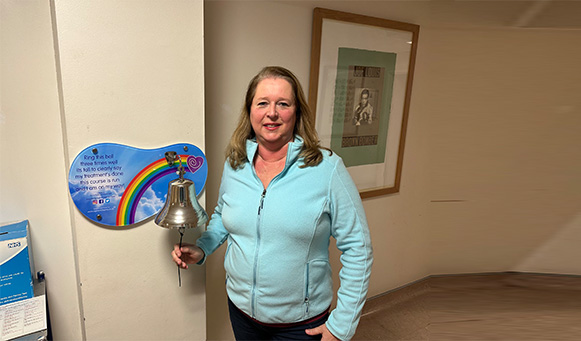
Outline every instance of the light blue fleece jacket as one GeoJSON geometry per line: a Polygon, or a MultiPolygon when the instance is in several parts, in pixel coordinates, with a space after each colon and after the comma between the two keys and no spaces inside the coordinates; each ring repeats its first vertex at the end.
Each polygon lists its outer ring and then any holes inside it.
{"type": "Polygon", "coordinates": [[[225,163],[217,206],[207,229],[195,243],[209,256],[223,243],[228,240],[224,264],[227,277],[226,285],[228,296],[236,306],[250,316],[264,323],[290,323],[305,320],[320,314],[330,306],[333,296],[332,278],[328,252],[331,235],[335,238],[338,249],[342,252],[337,306],[331,313],[326,324],[331,333],[340,339],[347,340],[354,335],[366,297],[372,262],[372,250],[367,222],[358,191],[340,157],[322,149],[324,159],[318,166],[299,168],[303,161],[298,157],[302,146],[302,139],[296,135],[294,142],[289,143],[285,167],[283,171],[272,180],[266,190],[257,175],[251,162],[257,151],[257,142],[247,141],[248,162],[243,168],[235,170],[225,163]]]}

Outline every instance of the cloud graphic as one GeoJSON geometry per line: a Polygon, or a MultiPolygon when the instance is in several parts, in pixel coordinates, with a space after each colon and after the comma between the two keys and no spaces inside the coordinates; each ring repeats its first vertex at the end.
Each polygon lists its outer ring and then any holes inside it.
{"type": "Polygon", "coordinates": [[[163,206],[165,202],[164,198],[159,198],[150,186],[144,193],[139,202],[135,212],[135,221],[137,222],[147,218],[155,214],[160,211],[163,206]]]}

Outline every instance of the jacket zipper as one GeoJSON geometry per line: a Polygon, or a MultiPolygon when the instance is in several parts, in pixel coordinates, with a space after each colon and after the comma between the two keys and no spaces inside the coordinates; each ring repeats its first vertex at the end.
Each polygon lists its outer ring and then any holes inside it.
{"type": "MultiPolygon", "coordinates": [[[[260,241],[261,210],[263,209],[263,204],[267,189],[265,187],[261,195],[260,203],[258,208],[257,225],[257,245],[255,249],[254,263],[253,270],[253,282],[252,291],[251,306],[252,318],[255,318],[255,306],[256,294],[257,272],[257,264],[259,251],[260,241]]],[[[282,173],[288,168],[290,163],[286,162],[283,170],[270,181],[269,187],[273,182],[279,178],[282,173]]],[[[254,168],[253,166],[253,172],[256,179],[258,180],[259,184],[262,184],[254,168]]],[[[287,161],[289,156],[290,151],[287,151],[287,161]]],[[[308,296],[306,300],[308,308],[308,296]]]]}
{"type": "Polygon", "coordinates": [[[251,302],[252,310],[252,317],[255,318],[255,305],[256,293],[257,271],[257,264],[259,251],[260,241],[260,229],[261,215],[261,211],[263,207],[264,198],[266,193],[266,189],[264,189],[261,195],[260,201],[258,209],[257,220],[257,242],[256,240],[257,245],[255,248],[254,264],[253,271],[253,275],[252,298],[251,302]]]}

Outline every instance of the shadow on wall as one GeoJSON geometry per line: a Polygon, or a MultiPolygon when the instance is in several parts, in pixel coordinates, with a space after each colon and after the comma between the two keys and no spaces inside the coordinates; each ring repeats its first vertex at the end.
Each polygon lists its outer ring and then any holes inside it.
{"type": "Polygon", "coordinates": [[[537,272],[558,273],[566,274],[579,265],[578,258],[573,254],[573,250],[576,250],[581,242],[581,213],[578,213],[571,221],[567,223],[556,233],[537,248],[532,251],[529,256],[516,266],[517,271],[533,270],[537,272]]]}

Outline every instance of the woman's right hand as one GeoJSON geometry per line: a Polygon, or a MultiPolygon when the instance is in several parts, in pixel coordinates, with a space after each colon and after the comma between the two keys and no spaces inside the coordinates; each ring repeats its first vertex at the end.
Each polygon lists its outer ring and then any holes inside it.
{"type": "Polygon", "coordinates": [[[195,264],[202,260],[205,254],[203,250],[195,245],[191,244],[182,244],[181,250],[179,244],[175,244],[172,252],[171,253],[173,261],[181,268],[188,269],[188,264],[195,264]]]}

